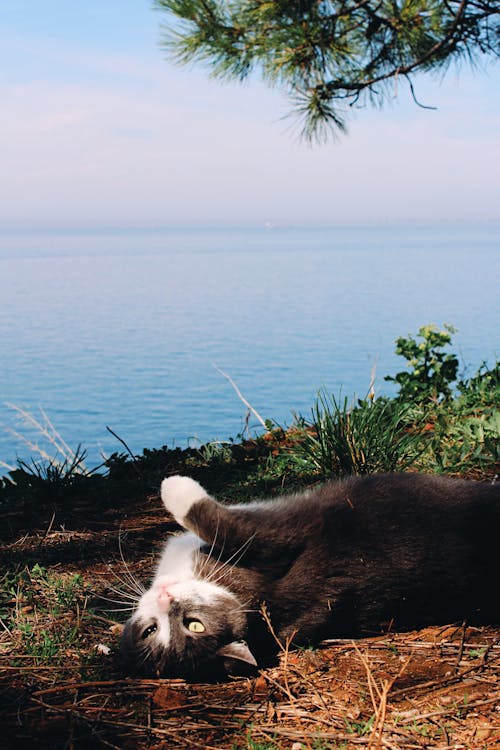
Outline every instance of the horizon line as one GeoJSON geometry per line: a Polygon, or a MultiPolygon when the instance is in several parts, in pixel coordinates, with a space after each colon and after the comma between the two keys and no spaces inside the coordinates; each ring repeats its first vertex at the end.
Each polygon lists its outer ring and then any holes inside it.
{"type": "Polygon", "coordinates": [[[411,219],[392,220],[334,223],[307,222],[297,223],[272,222],[227,224],[223,223],[209,224],[172,224],[140,223],[127,225],[119,223],[59,225],[55,224],[41,224],[0,226],[0,235],[68,234],[133,233],[149,233],[194,231],[260,231],[265,232],[299,230],[320,230],[407,229],[448,229],[469,227],[471,228],[500,229],[500,219],[465,219],[461,220],[411,219]]]}

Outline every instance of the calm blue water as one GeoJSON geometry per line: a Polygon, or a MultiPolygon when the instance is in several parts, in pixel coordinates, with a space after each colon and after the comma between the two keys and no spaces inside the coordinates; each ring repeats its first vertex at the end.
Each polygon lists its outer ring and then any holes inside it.
{"type": "Polygon", "coordinates": [[[80,443],[89,450],[89,465],[100,463],[100,452],[122,451],[122,447],[105,429],[108,424],[136,453],[147,447],[172,446],[235,437],[243,428],[246,409],[213,363],[229,374],[261,416],[289,425],[293,411],[308,415],[318,389],[324,387],[336,393],[366,395],[373,365],[377,363],[377,393],[391,391],[383,376],[401,369],[404,361],[394,355],[394,339],[427,323],[453,323],[458,329],[454,347],[469,372],[500,355],[500,229],[441,230],[400,229],[291,230],[209,230],[114,233],[1,235],[0,260],[1,295],[0,304],[0,460],[12,465],[18,456],[26,459],[34,452],[7,430],[14,428],[35,439],[5,404],[11,403],[36,413],[40,405],[72,448],[80,443]]]}

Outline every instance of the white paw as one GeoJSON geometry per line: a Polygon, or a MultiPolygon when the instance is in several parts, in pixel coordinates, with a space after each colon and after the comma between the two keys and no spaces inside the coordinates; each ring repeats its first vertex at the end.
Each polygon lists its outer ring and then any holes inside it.
{"type": "Polygon", "coordinates": [[[184,519],[187,515],[194,504],[203,498],[207,497],[207,493],[199,483],[189,477],[181,476],[172,476],[163,480],[161,486],[161,498],[168,512],[172,514],[177,522],[182,525],[184,519]]]}

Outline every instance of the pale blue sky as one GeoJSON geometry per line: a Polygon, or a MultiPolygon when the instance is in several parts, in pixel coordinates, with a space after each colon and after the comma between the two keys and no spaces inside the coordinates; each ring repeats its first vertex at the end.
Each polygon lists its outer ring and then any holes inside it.
{"type": "Polygon", "coordinates": [[[291,109],[285,95],[254,80],[243,85],[214,82],[199,68],[181,69],[166,61],[159,45],[159,26],[162,16],[143,0],[1,0],[0,91],[2,106],[0,125],[0,220],[2,227],[198,226],[331,225],[386,223],[472,223],[500,221],[500,66],[488,66],[489,73],[450,72],[441,84],[428,78],[417,81],[416,91],[421,101],[440,107],[437,111],[419,109],[402,86],[389,107],[361,110],[351,119],[348,136],[315,148],[299,142],[281,118],[291,109]]]}

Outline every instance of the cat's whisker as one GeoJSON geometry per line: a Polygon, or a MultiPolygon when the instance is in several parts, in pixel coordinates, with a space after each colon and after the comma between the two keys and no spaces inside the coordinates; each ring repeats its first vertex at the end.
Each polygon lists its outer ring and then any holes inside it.
{"type": "MultiPolygon", "coordinates": [[[[133,606],[130,604],[130,600],[124,599],[115,599],[111,597],[102,594],[98,597],[102,600],[110,602],[117,603],[129,606],[133,606]]],[[[119,594],[121,592],[114,592],[119,594]]]]}
{"type": "Polygon", "coordinates": [[[126,573],[128,579],[130,583],[132,588],[134,588],[138,591],[145,592],[144,588],[136,578],[130,569],[126,561],[123,552],[122,543],[122,539],[121,528],[118,535],[118,542],[120,557],[124,566],[126,573]]]}
{"type": "Polygon", "coordinates": [[[105,564],[107,568],[118,583],[126,588],[135,595],[142,596],[146,590],[139,581],[134,578],[124,579],[117,575],[116,571],[108,564],[105,564]]]}
{"type": "Polygon", "coordinates": [[[114,576],[119,583],[130,591],[140,596],[144,593],[146,589],[137,581],[131,581],[126,577],[121,577],[115,573],[114,576]]]}
{"type": "MultiPolygon", "coordinates": [[[[221,563],[220,567],[215,569],[212,575],[207,579],[216,585],[226,578],[239,563],[256,536],[256,532],[248,538],[224,563],[221,563]],[[218,574],[216,578],[214,576],[218,574]]],[[[220,562],[219,558],[218,562],[220,562]]]]}
{"type": "Polygon", "coordinates": [[[110,571],[116,580],[130,589],[136,592],[144,592],[144,587],[132,574],[129,568],[126,563],[122,559],[123,567],[122,571],[123,575],[120,577],[112,567],[108,563],[107,567],[110,571]]]}
{"type": "MultiPolygon", "coordinates": [[[[208,565],[209,559],[213,560],[212,555],[218,535],[220,520],[218,516],[217,523],[215,533],[211,548],[208,556],[205,557],[205,566],[208,565]]],[[[220,569],[224,568],[227,564],[228,561],[222,562],[222,558],[224,551],[225,545],[221,543],[219,552],[215,560],[218,567],[220,564],[220,569]]],[[[219,571],[217,567],[207,576],[207,580],[213,582],[213,577],[219,571]]]]}
{"type": "Polygon", "coordinates": [[[125,600],[130,600],[128,601],[136,602],[140,599],[140,595],[134,592],[125,591],[121,589],[118,589],[110,585],[106,589],[121,597],[125,600]]]}
{"type": "Polygon", "coordinates": [[[111,596],[102,595],[99,597],[102,601],[110,603],[117,604],[125,607],[129,607],[133,611],[137,606],[137,600],[129,600],[122,598],[117,599],[111,596]]]}
{"type": "Polygon", "coordinates": [[[242,558],[248,547],[254,539],[256,534],[255,533],[245,541],[228,559],[221,563],[221,559],[224,548],[221,549],[216,561],[220,567],[216,567],[213,572],[208,578],[211,582],[217,583],[220,578],[214,579],[214,576],[219,573],[226,570],[229,572],[235,567],[242,558]],[[231,563],[236,558],[235,562],[231,563]]]}
{"type": "Polygon", "coordinates": [[[201,549],[201,544],[200,547],[195,548],[194,553],[194,562],[193,569],[198,570],[201,577],[203,577],[204,572],[207,560],[202,554],[201,549]]]}
{"type": "MultiPolygon", "coordinates": [[[[210,548],[207,554],[202,557],[201,549],[199,547],[196,551],[196,566],[197,568],[198,561],[202,558],[202,563],[199,568],[199,573],[200,577],[203,577],[204,572],[208,564],[208,562],[212,557],[214,551],[218,536],[220,520],[218,517],[215,531],[210,548]]],[[[216,561],[220,562],[221,554],[222,556],[223,546],[216,561]]],[[[210,576],[208,576],[206,580],[210,580],[210,576]]]]}
{"type": "Polygon", "coordinates": [[[142,658],[138,661],[137,666],[140,671],[144,666],[149,658],[152,656],[152,650],[151,648],[146,646],[142,649],[141,654],[142,658]]]}
{"type": "Polygon", "coordinates": [[[259,609],[257,608],[246,608],[243,606],[239,607],[236,607],[228,611],[232,614],[235,613],[255,613],[259,611],[259,609]]]}
{"type": "Polygon", "coordinates": [[[255,612],[259,611],[257,608],[249,609],[248,608],[251,602],[251,598],[241,601],[239,601],[239,606],[232,609],[231,612],[255,612]]]}
{"type": "Polygon", "coordinates": [[[134,610],[134,607],[127,607],[123,608],[114,608],[104,609],[101,611],[110,613],[123,612],[130,612],[134,610]]]}
{"type": "MultiPolygon", "coordinates": [[[[122,592],[128,596],[137,595],[139,592],[129,586],[126,581],[124,581],[118,576],[114,575],[115,580],[123,589],[119,589],[120,591],[124,589],[124,591],[122,592]]],[[[109,588],[113,588],[117,591],[116,587],[112,587],[111,585],[108,585],[109,588]]]]}
{"type": "MultiPolygon", "coordinates": [[[[123,579],[115,574],[115,576],[120,583],[125,586],[130,590],[140,595],[145,594],[145,587],[138,581],[134,578],[126,574],[123,579]]],[[[125,572],[128,573],[128,571],[125,572]]]]}
{"type": "Polygon", "coordinates": [[[132,611],[136,609],[136,605],[132,603],[126,602],[128,601],[118,600],[104,596],[100,596],[99,598],[104,601],[110,603],[120,605],[124,607],[124,611],[126,609],[132,611]]]}

